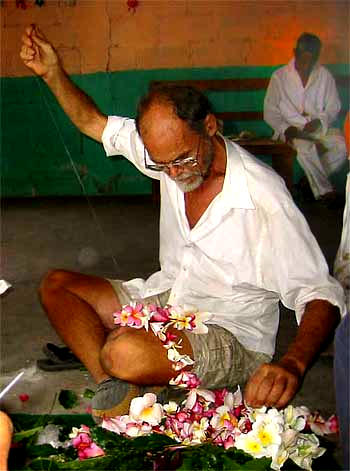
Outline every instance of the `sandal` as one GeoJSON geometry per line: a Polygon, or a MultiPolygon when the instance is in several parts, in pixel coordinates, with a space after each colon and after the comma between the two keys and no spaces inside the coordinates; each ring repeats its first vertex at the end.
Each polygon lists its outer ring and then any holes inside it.
{"type": "Polygon", "coordinates": [[[37,360],[37,367],[45,371],[61,371],[65,370],[78,369],[83,367],[82,363],[78,359],[70,350],[68,347],[60,347],[55,345],[51,343],[47,343],[43,348],[43,351],[48,358],[37,360]]]}

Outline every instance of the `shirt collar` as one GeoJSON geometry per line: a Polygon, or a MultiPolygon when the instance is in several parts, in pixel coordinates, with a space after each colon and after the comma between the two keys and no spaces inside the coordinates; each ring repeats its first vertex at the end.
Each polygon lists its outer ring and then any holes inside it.
{"type": "Polygon", "coordinates": [[[238,145],[225,138],[220,133],[219,135],[225,143],[227,160],[225,177],[221,196],[223,203],[227,208],[246,209],[256,209],[250,194],[247,182],[246,170],[243,161],[244,155],[248,153],[238,145]]]}
{"type": "MultiPolygon", "coordinates": [[[[309,86],[309,84],[313,82],[313,81],[317,76],[318,73],[320,69],[320,65],[319,61],[317,61],[312,70],[307,83],[307,86],[309,86]]],[[[295,58],[292,58],[288,64],[288,68],[290,73],[294,74],[300,81],[299,75],[295,67],[295,58]]]]}

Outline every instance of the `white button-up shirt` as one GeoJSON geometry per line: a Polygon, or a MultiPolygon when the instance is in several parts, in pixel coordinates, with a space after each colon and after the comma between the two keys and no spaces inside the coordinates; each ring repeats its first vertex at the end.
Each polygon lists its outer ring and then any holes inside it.
{"type": "Polygon", "coordinates": [[[295,61],[293,58],[288,64],[275,71],[272,75],[267,91],[264,103],[264,120],[275,130],[274,139],[284,139],[284,132],[288,127],[293,126],[300,128],[304,128],[305,124],[314,119],[320,119],[322,126],[322,133],[326,134],[331,124],[336,118],[340,110],[341,106],[334,78],[325,67],[317,64],[312,71],[305,87],[303,85],[299,75],[295,68],[295,61]]]}
{"type": "Polygon", "coordinates": [[[166,173],[146,170],[144,164],[144,147],[135,127],[135,120],[110,116],[102,138],[107,155],[124,155],[144,174],[160,180],[161,200],[160,227],[160,270],[146,280],[136,279],[126,282],[125,286],[133,297],[138,299],[171,290],[169,303],[175,305],[191,304],[201,310],[212,312],[211,322],[230,330],[246,348],[273,355],[279,320],[279,299],[287,307],[296,311],[297,321],[301,319],[306,303],[314,299],[324,299],[337,306],[344,312],[344,293],[338,282],[329,275],[327,264],[303,216],[295,205],[282,180],[271,168],[263,164],[237,145],[225,139],[227,158],[226,172],[222,192],[216,196],[195,226],[191,230],[185,212],[184,194],[166,173]]]}

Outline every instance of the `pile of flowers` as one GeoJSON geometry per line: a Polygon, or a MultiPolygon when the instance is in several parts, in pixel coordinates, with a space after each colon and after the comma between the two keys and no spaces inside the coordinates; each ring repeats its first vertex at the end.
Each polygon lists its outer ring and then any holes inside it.
{"type": "MultiPolygon", "coordinates": [[[[247,406],[244,402],[240,387],[233,393],[226,389],[216,390],[200,389],[200,380],[187,369],[194,362],[189,356],[181,354],[181,340],[173,330],[189,330],[195,333],[207,333],[208,329],[204,323],[211,315],[206,312],[199,312],[190,306],[178,307],[167,306],[163,308],[156,306],[136,303],[125,306],[113,315],[117,325],[149,329],[162,341],[176,374],[170,382],[174,387],[187,389],[187,397],[179,404],[172,401],[163,405],[157,402],[157,395],[150,393],[132,399],[128,414],[103,420],[101,428],[122,437],[134,438],[154,435],[168,437],[173,445],[168,447],[171,451],[210,444],[218,446],[225,450],[241,450],[254,459],[268,458],[272,469],[279,470],[289,458],[301,468],[311,470],[313,459],[320,457],[326,450],[321,447],[317,436],[337,432],[337,421],[335,415],[326,421],[317,413],[311,413],[305,406],[297,407],[290,405],[283,410],[263,407],[258,409],[247,406]]],[[[94,435],[89,427],[85,425],[73,429],[64,447],[74,447],[80,460],[95,457],[103,457],[106,453],[101,443],[94,441],[94,435]]]]}
{"type": "Polygon", "coordinates": [[[156,396],[150,392],[131,401],[129,414],[104,420],[102,424],[103,428],[128,437],[137,437],[153,433],[164,434],[178,442],[183,446],[198,445],[208,442],[229,449],[234,447],[243,451],[255,458],[271,458],[271,468],[278,471],[289,458],[303,469],[311,469],[312,460],[321,456],[326,450],[320,446],[317,436],[335,432],[338,426],[334,415],[327,422],[318,414],[313,414],[305,407],[294,407],[290,405],[284,410],[263,407],[259,409],[250,408],[244,404],[240,388],[234,394],[225,389],[212,391],[192,387],[186,400],[180,405],[173,402],[163,405],[156,402],[156,396]]]}

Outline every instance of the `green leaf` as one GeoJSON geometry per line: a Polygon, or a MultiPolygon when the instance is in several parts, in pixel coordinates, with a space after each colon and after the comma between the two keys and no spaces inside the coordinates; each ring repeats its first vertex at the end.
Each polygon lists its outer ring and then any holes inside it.
{"type": "Polygon", "coordinates": [[[60,404],[66,409],[70,409],[74,407],[74,406],[78,404],[78,397],[76,393],[74,391],[70,390],[61,390],[58,399],[60,404]]]}
{"type": "Polygon", "coordinates": [[[45,444],[41,445],[35,445],[27,446],[27,456],[31,458],[38,457],[48,457],[53,455],[57,455],[61,453],[62,453],[62,448],[55,448],[48,444],[45,444]]]}
{"type": "Polygon", "coordinates": [[[88,388],[86,388],[83,394],[83,397],[87,399],[92,399],[94,397],[95,393],[95,392],[88,388]]]}
{"type": "Polygon", "coordinates": [[[25,439],[32,437],[44,428],[43,426],[39,426],[28,430],[24,430],[16,433],[13,435],[12,441],[15,443],[19,442],[25,439]]]}
{"type": "Polygon", "coordinates": [[[44,458],[37,458],[30,463],[30,468],[28,468],[32,470],[47,471],[55,471],[59,470],[58,464],[52,459],[44,458]]]}

